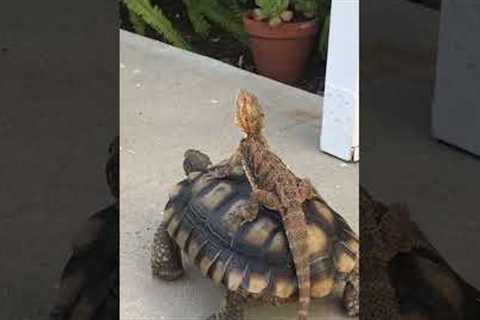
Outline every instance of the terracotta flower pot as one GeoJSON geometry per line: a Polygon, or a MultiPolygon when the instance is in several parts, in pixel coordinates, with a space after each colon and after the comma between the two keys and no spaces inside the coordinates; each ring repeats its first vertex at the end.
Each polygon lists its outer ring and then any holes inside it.
{"type": "Polygon", "coordinates": [[[253,19],[253,12],[249,12],[244,15],[243,20],[246,32],[249,34],[249,43],[258,72],[263,75],[285,83],[293,83],[300,79],[304,71],[307,62],[310,56],[315,37],[319,29],[318,19],[314,19],[303,22],[282,23],[281,25],[273,27],[266,22],[253,19]]]}

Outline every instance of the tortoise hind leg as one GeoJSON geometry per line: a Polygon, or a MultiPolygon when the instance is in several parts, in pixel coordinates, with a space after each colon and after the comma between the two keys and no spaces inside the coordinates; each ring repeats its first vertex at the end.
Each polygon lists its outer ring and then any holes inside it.
{"type": "Polygon", "coordinates": [[[154,236],[151,254],[151,263],[152,273],[162,279],[170,281],[178,279],[179,277],[183,275],[184,271],[182,263],[180,248],[168,234],[166,225],[163,221],[159,226],[154,236]]]}
{"type": "Polygon", "coordinates": [[[357,260],[356,266],[348,276],[347,276],[345,288],[343,294],[343,304],[349,316],[357,316],[359,313],[359,264],[357,260]]]}
{"type": "Polygon", "coordinates": [[[227,291],[226,296],[222,305],[218,311],[214,314],[207,318],[207,320],[244,320],[244,308],[247,302],[247,298],[238,293],[230,291],[227,291]]]}

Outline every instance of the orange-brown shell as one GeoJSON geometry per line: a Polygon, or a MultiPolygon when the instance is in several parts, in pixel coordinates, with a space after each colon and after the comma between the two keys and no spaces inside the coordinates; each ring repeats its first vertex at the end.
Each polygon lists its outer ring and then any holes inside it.
{"type": "MultiPolygon", "coordinates": [[[[233,217],[232,212],[246,201],[251,190],[246,181],[223,181],[207,180],[200,174],[191,179],[186,179],[175,186],[170,194],[170,199],[166,206],[164,219],[168,224],[168,232],[189,258],[200,270],[204,275],[209,277],[216,283],[225,285],[230,291],[240,289],[253,294],[287,299],[297,292],[297,283],[293,263],[282,224],[277,212],[261,207],[257,217],[254,221],[239,225],[233,217]]],[[[342,217],[337,214],[320,199],[315,199],[307,202],[304,207],[309,229],[309,245],[311,257],[311,297],[318,298],[328,295],[335,287],[336,283],[352,270],[356,262],[359,249],[358,238],[342,217]]]]}

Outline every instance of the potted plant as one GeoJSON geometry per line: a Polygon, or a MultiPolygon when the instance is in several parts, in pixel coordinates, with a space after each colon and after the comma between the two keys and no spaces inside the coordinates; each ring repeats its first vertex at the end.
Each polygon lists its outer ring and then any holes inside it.
{"type": "Polygon", "coordinates": [[[249,44],[257,70],[262,75],[287,83],[295,83],[302,75],[309,57],[319,29],[319,23],[318,14],[321,0],[255,0],[256,8],[246,12],[243,19],[246,32],[249,36],[249,44]]]}

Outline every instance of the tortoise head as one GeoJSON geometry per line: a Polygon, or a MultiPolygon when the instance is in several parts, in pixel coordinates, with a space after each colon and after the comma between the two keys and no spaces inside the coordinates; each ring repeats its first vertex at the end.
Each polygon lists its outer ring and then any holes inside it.
{"type": "Polygon", "coordinates": [[[184,158],[183,165],[186,176],[193,172],[202,172],[206,171],[211,162],[210,158],[205,154],[197,150],[193,149],[188,149],[184,154],[184,158]]]}
{"type": "Polygon", "coordinates": [[[240,129],[244,133],[248,136],[255,135],[260,133],[264,126],[263,119],[264,121],[264,114],[256,96],[242,89],[237,96],[235,102],[236,107],[235,118],[235,123],[240,129]]]}

